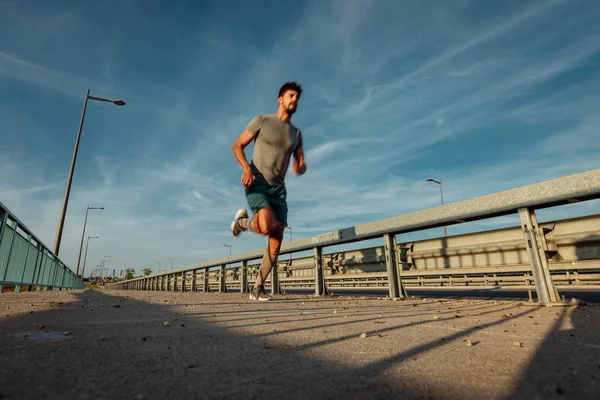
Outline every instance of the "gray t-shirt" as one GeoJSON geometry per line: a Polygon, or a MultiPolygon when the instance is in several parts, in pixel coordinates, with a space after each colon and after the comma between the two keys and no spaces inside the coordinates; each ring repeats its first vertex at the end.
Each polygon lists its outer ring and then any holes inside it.
{"type": "Polygon", "coordinates": [[[255,178],[255,182],[266,184],[273,186],[284,186],[285,177],[289,166],[290,158],[297,147],[302,145],[302,136],[300,131],[290,123],[282,121],[275,113],[268,115],[260,115],[254,118],[248,125],[246,129],[255,134],[254,145],[254,153],[250,165],[255,178]]]}

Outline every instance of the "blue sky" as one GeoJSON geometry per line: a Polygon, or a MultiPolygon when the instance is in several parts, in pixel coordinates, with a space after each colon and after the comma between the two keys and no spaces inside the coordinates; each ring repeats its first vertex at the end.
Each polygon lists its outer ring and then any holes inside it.
{"type": "MultiPolygon", "coordinates": [[[[96,265],[108,254],[110,268],[168,265],[182,266],[228,255],[227,243],[235,253],[265,246],[265,238],[254,235],[231,236],[229,225],[235,209],[246,205],[240,180],[241,172],[231,152],[231,144],[254,115],[275,112],[277,89],[286,80],[298,80],[305,90],[293,121],[304,133],[308,172],[301,178],[288,174],[289,218],[295,239],[439,205],[439,187],[425,181],[429,176],[442,180],[447,203],[600,167],[600,3],[594,0],[548,1],[412,1],[360,0],[279,2],[271,1],[109,1],[97,2],[0,0],[0,199],[48,245],[52,247],[85,92],[101,97],[125,99],[127,106],[89,102],[61,247],[61,258],[74,270],[86,205],[105,206],[105,211],[90,211],[87,234],[101,237],[90,242],[89,265],[96,265]]],[[[541,218],[561,218],[598,212],[598,201],[544,212],[541,218]]],[[[450,234],[518,223],[509,217],[448,228],[450,234]]],[[[440,229],[415,236],[428,237],[442,234],[440,229]]]]}

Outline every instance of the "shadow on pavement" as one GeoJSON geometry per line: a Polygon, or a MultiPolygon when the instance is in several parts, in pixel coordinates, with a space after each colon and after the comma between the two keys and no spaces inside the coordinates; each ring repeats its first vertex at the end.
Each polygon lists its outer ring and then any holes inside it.
{"type": "MultiPolygon", "coordinates": [[[[557,308],[556,322],[537,351],[531,363],[522,373],[511,399],[532,398],[546,399],[550,398],[569,399],[595,399],[600,398],[600,324],[600,308],[597,304],[588,306],[564,309],[557,308]]],[[[589,235],[579,242],[576,249],[576,260],[595,260],[600,259],[599,235],[589,235]]],[[[559,290],[561,295],[570,294],[568,290],[559,290]]],[[[577,299],[587,299],[577,293],[577,299]]]]}
{"type": "MultiPolygon", "coordinates": [[[[316,340],[309,336],[296,336],[284,329],[280,334],[305,341],[286,344],[270,338],[274,326],[265,325],[245,334],[228,328],[217,320],[198,318],[197,313],[184,306],[203,303],[190,301],[176,307],[130,298],[125,291],[106,294],[93,289],[71,293],[73,300],[54,305],[52,310],[19,314],[3,319],[0,325],[0,399],[58,398],[81,399],[119,398],[132,399],[254,399],[268,397],[313,399],[444,398],[490,398],[490,393],[467,393],[450,378],[442,382],[429,379],[425,376],[387,375],[388,370],[451,342],[459,342],[476,330],[504,324],[505,319],[442,335],[442,339],[426,340],[409,344],[408,350],[399,350],[373,361],[367,357],[369,352],[376,352],[377,344],[356,353],[356,358],[364,358],[365,362],[353,364],[340,357],[334,362],[318,356],[314,349],[334,343],[344,346],[356,336],[348,331],[333,337],[323,337],[321,332],[329,325],[309,320],[319,328],[316,340]],[[46,325],[42,330],[36,326],[42,323],[46,325]]],[[[523,376],[546,381],[553,371],[538,373],[546,357],[569,357],[569,365],[576,365],[580,357],[590,360],[599,353],[597,348],[584,354],[566,342],[563,350],[549,344],[549,350],[537,357],[523,376]]],[[[375,335],[434,321],[428,317],[414,323],[389,325],[369,333],[375,335]]],[[[527,380],[514,391],[517,399],[536,393],[536,386],[527,380]]],[[[200,308],[202,314],[217,316],[219,304],[205,302],[200,308]]],[[[273,310],[251,303],[261,313],[256,322],[269,318],[273,310]]],[[[572,312],[587,323],[586,333],[594,334],[581,308],[572,312]]],[[[426,303],[413,308],[402,309],[416,315],[421,306],[424,311],[429,307],[426,303]]],[[[515,312],[515,317],[535,312],[534,307],[515,312]]],[[[483,315],[492,311],[466,307],[461,312],[479,311],[483,315]]],[[[454,309],[439,317],[453,319],[458,310],[454,309]]],[[[556,331],[552,334],[568,341],[569,333],[556,331]]],[[[583,386],[585,376],[580,376],[572,384],[583,386]]],[[[308,301],[309,313],[320,311],[308,301]]],[[[366,319],[375,318],[373,311],[367,308],[366,319]]],[[[580,369],[599,368],[596,362],[580,369]]],[[[365,323],[358,318],[347,325],[365,323]]],[[[185,299],[194,299],[195,293],[187,293],[185,299]]],[[[565,384],[562,389],[567,392],[571,386],[565,384]]]]}
{"type": "Polygon", "coordinates": [[[561,309],[557,308],[557,315],[555,323],[526,369],[520,374],[518,382],[510,399],[597,399],[600,395],[600,335],[598,328],[600,323],[598,307],[577,307],[579,308],[561,309]]]}

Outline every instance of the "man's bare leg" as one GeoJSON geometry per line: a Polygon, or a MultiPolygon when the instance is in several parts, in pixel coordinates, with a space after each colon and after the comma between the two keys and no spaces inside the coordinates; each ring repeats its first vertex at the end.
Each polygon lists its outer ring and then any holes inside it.
{"type": "Polygon", "coordinates": [[[268,246],[265,250],[261,264],[261,268],[258,275],[255,283],[255,287],[262,286],[266,280],[273,267],[277,265],[277,260],[283,237],[284,229],[284,225],[278,222],[278,226],[276,227],[275,231],[270,234],[268,240],[268,246]]]}
{"type": "Polygon", "coordinates": [[[244,230],[247,229],[256,233],[268,236],[268,245],[263,256],[260,269],[254,286],[254,290],[251,293],[251,298],[257,298],[261,300],[269,300],[270,296],[266,295],[263,290],[262,296],[259,292],[267,278],[273,267],[277,265],[277,260],[283,237],[285,226],[277,220],[271,208],[267,207],[258,211],[253,218],[239,218],[236,223],[244,230]]]}

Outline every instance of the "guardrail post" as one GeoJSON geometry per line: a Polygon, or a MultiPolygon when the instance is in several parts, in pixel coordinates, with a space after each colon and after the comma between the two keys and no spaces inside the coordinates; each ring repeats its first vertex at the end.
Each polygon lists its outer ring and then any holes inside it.
{"type": "Polygon", "coordinates": [[[187,288],[186,287],[186,274],[187,273],[183,272],[181,274],[182,279],[181,290],[182,292],[186,292],[187,288]]]}
{"type": "Polygon", "coordinates": [[[219,291],[220,293],[227,292],[226,283],[226,265],[220,265],[219,278],[219,291]]]}
{"type": "MultiPolygon", "coordinates": [[[[0,220],[1,218],[0,225],[0,249],[2,246],[4,235],[5,230],[6,232],[6,227],[7,217],[8,213],[1,209],[0,210],[0,220]]],[[[0,282],[0,293],[2,293],[3,289],[3,285],[1,280],[0,282]]]]}
{"type": "Polygon", "coordinates": [[[198,271],[194,270],[192,272],[192,280],[191,291],[193,292],[197,291],[197,272],[198,271]]]}
{"type": "Polygon", "coordinates": [[[390,298],[401,298],[408,297],[403,283],[399,269],[399,265],[397,257],[397,244],[395,234],[384,234],[384,246],[386,266],[388,280],[389,294],[390,298]]]}
{"type": "Polygon", "coordinates": [[[241,263],[241,285],[240,292],[243,293],[247,293],[248,291],[248,278],[247,271],[248,261],[244,259],[241,263]]]}
{"type": "MultiPolygon", "coordinates": [[[[31,241],[32,237],[29,233],[26,237],[28,243],[27,248],[25,259],[23,264],[21,278],[20,280],[22,283],[25,277],[25,273],[27,269],[27,264],[30,251],[30,250],[32,246],[31,241]]],[[[21,284],[17,284],[15,288],[15,292],[21,292],[22,286],[21,284]]]]}
{"type": "Polygon", "coordinates": [[[33,276],[32,280],[32,284],[36,286],[36,291],[41,291],[41,288],[39,284],[42,266],[43,264],[43,254],[44,256],[42,245],[38,242],[36,240],[36,259],[33,276]]]}
{"type": "Polygon", "coordinates": [[[538,299],[540,304],[544,305],[553,302],[557,302],[559,298],[558,293],[551,277],[544,248],[541,242],[544,238],[537,223],[537,219],[534,211],[527,208],[520,208],[518,211],[522,230],[526,245],[528,255],[531,265],[538,299]]]}
{"type": "Polygon", "coordinates": [[[313,250],[314,267],[315,289],[315,295],[319,296],[327,294],[323,270],[323,247],[314,247],[313,250]]]}
{"type": "Polygon", "coordinates": [[[277,259],[276,262],[272,269],[271,274],[271,293],[272,295],[281,294],[278,271],[279,267],[279,263],[277,259]]]}
{"type": "Polygon", "coordinates": [[[203,292],[208,292],[210,291],[209,284],[209,268],[207,267],[204,268],[203,281],[203,292]]]}

